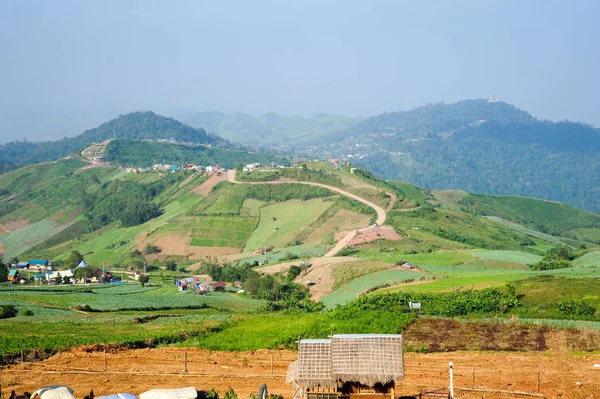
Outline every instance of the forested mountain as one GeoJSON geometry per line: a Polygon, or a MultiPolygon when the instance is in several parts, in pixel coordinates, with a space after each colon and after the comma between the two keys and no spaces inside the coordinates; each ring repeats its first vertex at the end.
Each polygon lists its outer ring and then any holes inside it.
{"type": "Polygon", "coordinates": [[[442,104],[427,105],[411,111],[388,113],[369,118],[341,134],[328,145],[318,147],[320,156],[351,157],[356,164],[367,168],[380,177],[392,180],[405,180],[425,188],[458,189],[479,193],[522,195],[564,202],[591,211],[600,212],[600,156],[600,130],[584,124],[567,122],[554,123],[538,120],[509,104],[484,100],[470,100],[448,105],[442,104]]]}
{"type": "Polygon", "coordinates": [[[0,171],[6,171],[24,165],[53,160],[82,150],[92,143],[114,138],[121,138],[135,140],[173,139],[179,142],[189,142],[209,144],[219,146],[227,143],[223,139],[206,133],[204,129],[197,129],[183,124],[171,118],[167,118],[150,112],[136,112],[120,116],[95,128],[88,130],[77,136],[56,141],[35,143],[14,141],[0,146],[0,171]]]}
{"type": "Polygon", "coordinates": [[[350,128],[362,120],[358,118],[351,118],[341,115],[317,114],[309,118],[301,116],[285,116],[271,113],[256,117],[240,113],[236,114],[225,114],[217,112],[203,112],[188,118],[185,122],[192,126],[201,127],[226,139],[235,142],[267,145],[271,144],[298,145],[310,145],[316,142],[320,142],[326,136],[338,133],[350,128]]]}

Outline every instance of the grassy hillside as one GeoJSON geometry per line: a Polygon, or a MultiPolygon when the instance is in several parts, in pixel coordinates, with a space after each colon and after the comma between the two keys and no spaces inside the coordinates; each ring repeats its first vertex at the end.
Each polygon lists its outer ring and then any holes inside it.
{"type": "Polygon", "coordinates": [[[590,242],[599,243],[597,230],[600,226],[600,216],[595,214],[578,209],[565,204],[524,197],[479,195],[468,195],[459,201],[460,206],[465,211],[480,215],[493,216],[531,227],[540,232],[559,237],[563,237],[590,242]]]}

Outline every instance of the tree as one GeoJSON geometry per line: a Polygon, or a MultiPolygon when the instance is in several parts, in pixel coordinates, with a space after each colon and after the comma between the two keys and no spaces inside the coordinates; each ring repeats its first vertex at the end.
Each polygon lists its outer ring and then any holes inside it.
{"type": "Polygon", "coordinates": [[[239,163],[237,165],[236,163],[235,170],[238,172],[242,172],[243,170],[243,164],[239,163]]]}
{"type": "Polygon", "coordinates": [[[298,276],[301,274],[302,270],[299,266],[295,265],[291,265],[287,273],[287,277],[288,281],[292,281],[298,276]]]}
{"type": "Polygon", "coordinates": [[[149,276],[147,275],[141,275],[140,277],[139,275],[138,281],[141,283],[142,287],[145,287],[145,284],[148,283],[149,279],[149,276]]]}
{"type": "Polygon", "coordinates": [[[63,281],[61,276],[59,272],[56,277],[54,279],[55,284],[57,284],[57,285],[62,283],[62,281],[63,281]]]}
{"type": "Polygon", "coordinates": [[[15,256],[15,257],[10,258],[9,262],[7,263],[11,264],[15,264],[19,263],[19,258],[15,256]]]}
{"type": "Polygon", "coordinates": [[[65,284],[70,284],[71,277],[70,277],[66,275],[64,277],[63,275],[62,283],[65,284]]]}
{"type": "Polygon", "coordinates": [[[86,278],[84,279],[89,279],[93,277],[96,277],[96,273],[98,270],[98,268],[92,266],[88,266],[81,268],[76,268],[74,272],[74,278],[77,279],[86,278]]]}
{"type": "Polygon", "coordinates": [[[173,260],[167,260],[165,264],[167,270],[171,271],[175,271],[177,266],[177,263],[173,260]]]}
{"type": "Polygon", "coordinates": [[[5,265],[0,262],[0,282],[4,282],[7,281],[8,273],[8,269],[5,265]]]}
{"type": "Polygon", "coordinates": [[[76,268],[84,259],[82,254],[78,251],[77,250],[73,250],[70,255],[67,262],[72,268],[76,268]]]}

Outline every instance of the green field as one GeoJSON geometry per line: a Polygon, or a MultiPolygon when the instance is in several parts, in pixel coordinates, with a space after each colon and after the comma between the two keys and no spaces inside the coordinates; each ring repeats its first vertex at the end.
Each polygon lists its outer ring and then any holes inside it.
{"type": "Polygon", "coordinates": [[[575,266],[580,267],[589,267],[593,266],[600,267],[600,251],[593,251],[577,259],[573,262],[575,266]]]}
{"type": "Polygon", "coordinates": [[[292,241],[298,232],[308,226],[322,214],[333,203],[320,200],[299,201],[295,200],[282,203],[272,204],[260,208],[260,222],[245,246],[244,252],[250,252],[259,247],[267,245],[271,245],[279,249],[292,241]]]}
{"type": "Polygon", "coordinates": [[[216,246],[223,247],[242,248],[256,227],[258,220],[257,218],[246,218],[230,216],[204,216],[197,219],[192,232],[191,246],[216,246]]]}
{"type": "Polygon", "coordinates": [[[480,259],[499,261],[516,263],[523,264],[532,264],[540,261],[542,257],[537,255],[516,251],[503,250],[487,251],[480,250],[471,252],[480,259]]]}
{"type": "Polygon", "coordinates": [[[423,273],[407,270],[386,270],[363,276],[348,283],[335,290],[321,299],[321,302],[325,305],[327,309],[332,309],[339,305],[343,305],[355,299],[360,295],[371,289],[385,285],[397,285],[406,282],[420,281],[421,278],[426,279],[431,276],[427,273],[423,273]]]}
{"type": "Polygon", "coordinates": [[[0,320],[0,356],[25,350],[50,350],[65,349],[71,346],[95,343],[130,343],[148,338],[177,341],[181,333],[187,336],[196,334],[207,324],[224,321],[235,314],[255,312],[265,305],[264,301],[234,294],[216,293],[201,295],[179,291],[172,283],[167,286],[142,286],[136,283],[121,285],[104,284],[85,286],[28,286],[0,285],[0,305],[15,305],[19,312],[17,317],[0,320]],[[78,311],[73,307],[82,307],[95,310],[84,312],[78,311]],[[138,320],[147,317],[143,323],[138,320]]]}
{"type": "Polygon", "coordinates": [[[228,214],[235,215],[239,215],[243,203],[246,198],[247,187],[243,185],[233,185],[231,186],[227,186],[216,192],[210,194],[216,197],[215,201],[203,211],[203,214],[210,215],[223,215],[228,214]]]}
{"type": "Polygon", "coordinates": [[[67,225],[59,225],[51,220],[49,219],[44,219],[25,227],[2,235],[0,235],[0,241],[4,248],[4,258],[7,259],[20,254],[32,247],[44,241],[69,226],[67,225]]]}

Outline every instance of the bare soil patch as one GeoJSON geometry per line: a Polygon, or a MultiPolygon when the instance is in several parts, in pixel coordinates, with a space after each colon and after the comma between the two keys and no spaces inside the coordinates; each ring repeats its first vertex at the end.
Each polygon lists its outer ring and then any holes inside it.
{"type": "Polygon", "coordinates": [[[8,233],[12,231],[26,227],[30,224],[29,219],[24,220],[8,221],[4,223],[0,224],[0,231],[5,232],[3,233],[8,233]]]}
{"type": "MultiPolygon", "coordinates": [[[[11,365],[0,368],[3,393],[7,394],[13,389],[18,393],[31,392],[43,386],[64,384],[73,388],[77,397],[81,398],[92,390],[98,396],[122,392],[138,394],[150,389],[191,386],[207,391],[214,387],[221,395],[231,386],[241,398],[247,398],[250,392],[256,394],[261,383],[266,383],[270,393],[281,394],[287,399],[292,397],[292,386],[285,382],[287,367],[298,355],[293,351],[261,350],[253,352],[218,352],[195,348],[166,348],[110,351],[107,355],[107,371],[103,371],[104,365],[102,352],[79,348],[52,357],[42,362],[11,365]],[[183,359],[187,351],[187,373],[183,373],[183,359]]],[[[425,391],[447,387],[449,383],[448,362],[453,361],[456,397],[467,399],[504,399],[522,397],[512,393],[476,392],[463,391],[459,388],[484,388],[498,390],[536,392],[539,372],[539,390],[546,398],[598,398],[600,394],[600,370],[592,366],[599,361],[599,356],[587,355],[579,356],[558,352],[477,352],[460,351],[433,354],[405,353],[406,376],[397,391],[397,395],[417,395],[420,389],[425,391]]]]}
{"type": "Polygon", "coordinates": [[[193,189],[192,188],[192,192],[198,195],[207,196],[210,192],[213,187],[217,184],[228,179],[228,175],[226,174],[219,175],[213,174],[210,178],[198,186],[193,189]]]}
{"type": "MultiPolygon", "coordinates": [[[[395,240],[400,240],[404,238],[391,227],[389,226],[381,226],[379,227],[374,227],[367,229],[362,229],[348,242],[347,246],[351,246],[369,243],[374,241],[378,239],[395,240]]],[[[335,236],[336,242],[346,237],[349,231],[343,231],[336,234],[335,236]]]]}

